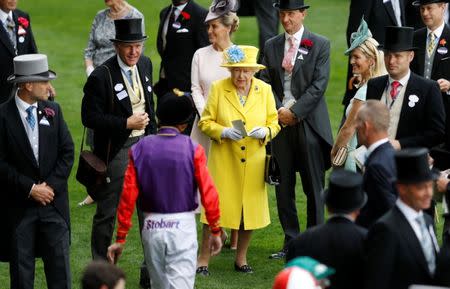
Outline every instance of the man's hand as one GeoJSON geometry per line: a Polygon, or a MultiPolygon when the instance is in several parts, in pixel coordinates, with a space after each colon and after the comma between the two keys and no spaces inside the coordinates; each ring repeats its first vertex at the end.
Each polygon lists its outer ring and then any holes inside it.
{"type": "Polygon", "coordinates": [[[395,150],[401,150],[401,145],[399,141],[397,140],[390,140],[391,145],[392,145],[395,150]]]}
{"type": "Polygon", "coordinates": [[[128,129],[135,130],[143,130],[148,124],[150,120],[147,113],[143,112],[138,112],[140,113],[135,113],[128,118],[127,120],[127,124],[126,128],[128,129]]]}
{"type": "Polygon", "coordinates": [[[282,107],[278,109],[278,119],[281,124],[291,126],[296,125],[298,120],[294,113],[290,110],[286,108],[282,107]]]}
{"type": "Polygon", "coordinates": [[[53,189],[44,182],[44,183],[39,184],[35,184],[32,188],[30,195],[31,198],[42,205],[45,206],[52,202],[54,197],[54,193],[53,189]]]}
{"type": "Polygon", "coordinates": [[[113,264],[116,264],[118,261],[123,251],[123,244],[119,243],[114,243],[108,247],[107,257],[109,262],[113,264]]]}
{"type": "Polygon", "coordinates": [[[448,80],[444,79],[440,78],[442,79],[438,79],[437,81],[439,85],[439,87],[441,91],[442,92],[447,93],[449,91],[450,87],[450,82],[448,80]]]}
{"type": "Polygon", "coordinates": [[[448,179],[446,175],[441,175],[437,180],[436,182],[437,190],[440,193],[446,193],[447,189],[447,186],[450,180],[450,179],[448,179]]]}
{"type": "Polygon", "coordinates": [[[213,256],[215,256],[219,254],[221,250],[223,244],[222,243],[221,235],[217,236],[210,235],[209,240],[210,255],[213,256]]]}

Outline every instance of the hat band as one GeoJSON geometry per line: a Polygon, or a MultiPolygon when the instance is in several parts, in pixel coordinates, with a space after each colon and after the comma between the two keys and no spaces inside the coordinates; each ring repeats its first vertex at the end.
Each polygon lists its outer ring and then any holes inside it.
{"type": "Polygon", "coordinates": [[[21,77],[36,76],[48,77],[49,75],[49,71],[46,71],[46,72],[31,74],[24,75],[22,74],[15,74],[16,77],[21,77]]]}
{"type": "Polygon", "coordinates": [[[138,40],[142,40],[147,38],[147,37],[140,33],[136,33],[134,34],[126,33],[128,34],[120,35],[121,34],[116,35],[116,39],[115,40],[121,41],[138,40]]]}

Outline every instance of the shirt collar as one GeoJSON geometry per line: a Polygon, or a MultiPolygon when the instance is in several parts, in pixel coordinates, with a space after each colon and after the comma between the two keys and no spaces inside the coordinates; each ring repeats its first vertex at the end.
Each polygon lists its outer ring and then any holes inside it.
{"type": "Polygon", "coordinates": [[[1,19],[2,23],[6,23],[6,21],[9,15],[9,18],[10,16],[12,20],[13,19],[12,12],[13,11],[10,11],[7,13],[4,11],[0,9],[0,21],[1,19]]]}
{"type": "Polygon", "coordinates": [[[302,26],[299,31],[298,31],[292,35],[288,34],[289,33],[285,32],[285,37],[286,41],[289,37],[293,36],[295,40],[296,45],[297,44],[300,43],[304,30],[304,26],[302,24],[302,26]]]}
{"type": "Polygon", "coordinates": [[[135,65],[131,67],[125,64],[121,59],[119,55],[117,55],[118,62],[119,66],[123,72],[127,72],[129,70],[134,69],[136,65],[135,65]]]}
{"type": "Polygon", "coordinates": [[[31,105],[24,101],[19,97],[17,92],[16,91],[15,98],[16,105],[20,111],[26,112],[26,108],[27,110],[29,106],[35,106],[33,107],[37,108],[37,102],[35,102],[32,104],[31,105]]]}
{"type": "Polygon", "coordinates": [[[183,10],[189,2],[186,2],[186,3],[176,6],[172,5],[172,9],[174,9],[174,8],[181,12],[182,10],[183,12],[183,10]]]}
{"type": "MultiPolygon", "coordinates": [[[[409,80],[411,74],[411,70],[408,70],[408,72],[404,77],[399,80],[396,80],[403,86],[401,87],[406,87],[407,84],[409,80]]],[[[395,81],[395,80],[390,77],[392,76],[389,76],[389,84],[390,86],[392,82],[395,81]]]]}
{"type": "Polygon", "coordinates": [[[330,214],[328,218],[329,220],[333,218],[343,218],[348,220],[352,222],[354,222],[354,221],[350,215],[346,214],[330,214]]]}
{"type": "Polygon", "coordinates": [[[432,31],[427,27],[427,38],[430,33],[431,32],[433,32],[435,35],[437,40],[438,39],[442,36],[440,35],[442,35],[445,24],[444,20],[441,25],[433,31],[432,31]]]}
{"type": "Polygon", "coordinates": [[[418,212],[406,204],[399,198],[397,198],[396,203],[397,206],[407,219],[410,223],[416,221],[417,217],[423,216],[423,211],[420,211],[418,212]]]}
{"type": "Polygon", "coordinates": [[[370,156],[371,153],[380,146],[383,145],[383,144],[388,142],[389,140],[388,138],[385,138],[381,139],[370,145],[368,149],[367,150],[367,156],[370,156]]]}

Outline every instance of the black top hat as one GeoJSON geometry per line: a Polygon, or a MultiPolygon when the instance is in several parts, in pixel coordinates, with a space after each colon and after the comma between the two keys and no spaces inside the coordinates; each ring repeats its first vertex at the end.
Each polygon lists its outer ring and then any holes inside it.
{"type": "Polygon", "coordinates": [[[417,0],[412,3],[413,6],[418,6],[430,4],[437,3],[447,3],[450,1],[446,0],[417,0]]]}
{"type": "Polygon", "coordinates": [[[279,0],[279,1],[274,3],[273,5],[274,7],[279,9],[280,10],[295,10],[306,9],[310,7],[309,5],[304,5],[304,1],[302,0],[279,0]]]}
{"type": "Polygon", "coordinates": [[[428,149],[424,148],[410,148],[401,150],[395,153],[395,158],[397,170],[397,182],[407,184],[411,184],[424,182],[434,180],[440,177],[438,173],[430,169],[428,159],[428,149]]]}
{"type": "Polygon", "coordinates": [[[189,93],[179,91],[178,89],[174,89],[174,90],[167,93],[162,97],[158,104],[156,114],[159,120],[160,124],[165,125],[176,125],[188,123],[192,118],[194,111],[192,102],[190,98],[189,93]]]}
{"type": "Polygon", "coordinates": [[[330,176],[328,189],[325,192],[325,201],[328,208],[335,214],[345,214],[350,213],[363,207],[367,201],[367,196],[363,190],[363,179],[361,175],[344,169],[337,169],[332,172],[330,176]]]}
{"type": "Polygon", "coordinates": [[[147,36],[143,35],[142,26],[142,18],[136,18],[134,19],[120,19],[114,20],[116,34],[114,39],[110,39],[110,41],[115,42],[127,42],[125,43],[141,42],[147,39],[147,36]]]}
{"type": "Polygon", "coordinates": [[[387,26],[385,29],[385,38],[384,45],[380,46],[384,50],[394,52],[409,51],[418,49],[415,47],[413,45],[414,28],[410,27],[387,26]]]}

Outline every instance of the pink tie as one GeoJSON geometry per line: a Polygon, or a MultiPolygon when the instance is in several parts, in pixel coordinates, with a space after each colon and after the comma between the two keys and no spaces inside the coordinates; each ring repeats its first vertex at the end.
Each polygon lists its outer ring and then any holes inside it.
{"type": "Polygon", "coordinates": [[[289,44],[289,48],[283,59],[282,66],[284,70],[290,74],[292,73],[293,67],[292,60],[294,57],[296,52],[294,43],[293,38],[294,37],[290,37],[288,38],[289,44]]]}
{"type": "Polygon", "coordinates": [[[397,81],[393,81],[391,84],[391,89],[390,94],[392,101],[396,101],[395,100],[398,94],[398,87],[400,86],[400,82],[397,81]]]}

